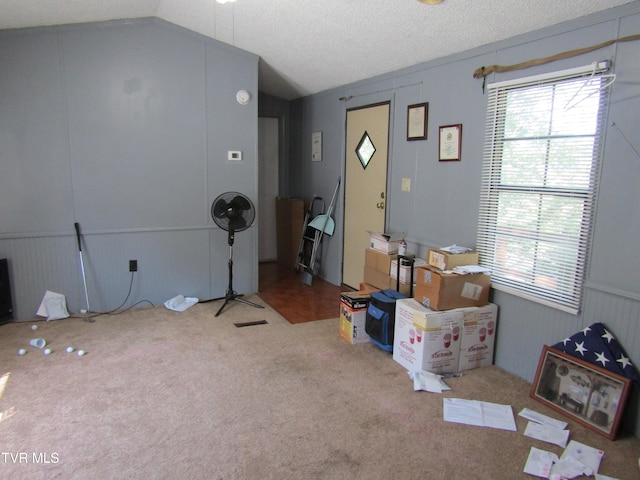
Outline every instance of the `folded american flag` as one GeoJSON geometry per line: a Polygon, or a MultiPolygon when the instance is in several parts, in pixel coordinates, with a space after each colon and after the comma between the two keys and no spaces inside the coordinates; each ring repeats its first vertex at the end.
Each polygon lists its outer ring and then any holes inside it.
{"type": "Polygon", "coordinates": [[[556,344],[553,347],[564,352],[610,371],[631,379],[635,382],[637,386],[640,386],[640,375],[632,363],[622,347],[610,331],[608,331],[602,323],[594,323],[588,327],[556,344]]]}

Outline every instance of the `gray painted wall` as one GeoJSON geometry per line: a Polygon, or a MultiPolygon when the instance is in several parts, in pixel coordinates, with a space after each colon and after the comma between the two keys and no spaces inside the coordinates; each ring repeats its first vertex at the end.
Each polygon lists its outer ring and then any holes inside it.
{"type": "MultiPolygon", "coordinates": [[[[257,137],[258,57],[156,19],[140,20],[0,32],[0,245],[0,256],[9,260],[15,315],[19,319],[33,318],[46,289],[65,294],[71,312],[86,307],[73,222],[79,222],[83,235],[86,273],[91,310],[105,311],[119,306],[126,296],[131,278],[127,260],[139,260],[128,306],[144,299],[156,304],[179,294],[207,299],[224,295],[228,284],[227,267],[229,251],[226,232],[216,226],[209,215],[212,201],[220,194],[232,189],[257,200],[257,137]],[[239,105],[234,97],[239,89],[247,89],[254,97],[247,107],[239,105]],[[242,162],[227,162],[227,150],[242,150],[242,162]]],[[[234,288],[242,293],[257,292],[257,223],[236,235],[234,263],[234,288]]]]}
{"type": "MultiPolygon", "coordinates": [[[[328,195],[335,179],[344,169],[344,129],[346,109],[387,100],[392,104],[387,226],[388,231],[406,231],[410,250],[424,257],[428,248],[454,244],[475,246],[487,97],[482,92],[482,81],[471,77],[476,68],[493,64],[510,65],[638,33],[640,29],[640,1],[606,12],[467,52],[321,93],[295,102],[292,107],[296,129],[292,143],[292,194],[308,197],[317,192],[328,195]],[[438,126],[463,123],[462,162],[437,162],[438,126]],[[429,101],[428,137],[426,141],[406,141],[407,105],[429,101]],[[323,163],[312,163],[310,159],[312,131],[323,131],[323,163]],[[401,192],[401,178],[411,178],[411,192],[401,192]]],[[[586,65],[598,60],[612,59],[618,79],[612,87],[606,141],[596,220],[582,312],[574,316],[497,291],[493,292],[493,301],[500,306],[500,322],[497,339],[495,361],[497,365],[529,381],[533,380],[542,346],[555,343],[595,322],[603,321],[620,340],[635,365],[640,365],[640,266],[637,241],[640,235],[640,156],[640,120],[640,49],[637,41],[613,45],[589,54],[521,71],[491,76],[486,81],[498,81],[586,65]]],[[[335,285],[341,282],[342,244],[341,231],[328,241],[324,270],[325,277],[335,285]]],[[[640,431],[637,389],[624,422],[638,435],[640,431]]],[[[342,225],[342,205],[336,213],[337,224],[342,225]]]]}

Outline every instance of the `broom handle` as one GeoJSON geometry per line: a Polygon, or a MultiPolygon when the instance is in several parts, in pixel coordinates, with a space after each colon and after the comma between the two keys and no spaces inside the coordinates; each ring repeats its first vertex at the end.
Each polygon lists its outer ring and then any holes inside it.
{"type": "Polygon", "coordinates": [[[336,187],[334,191],[327,215],[329,217],[332,213],[334,208],[335,202],[337,195],[341,182],[341,177],[339,177],[338,180],[336,187]]]}
{"type": "Polygon", "coordinates": [[[78,245],[78,249],[80,252],[82,251],[81,244],[80,230],[80,226],[78,222],[77,221],[74,225],[76,232],[77,241],[78,245]]]}

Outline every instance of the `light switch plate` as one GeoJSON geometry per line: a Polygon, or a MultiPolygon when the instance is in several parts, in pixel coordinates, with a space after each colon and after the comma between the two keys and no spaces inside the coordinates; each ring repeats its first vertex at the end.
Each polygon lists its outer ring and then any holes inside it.
{"type": "Polygon", "coordinates": [[[410,190],[411,181],[410,178],[403,178],[402,181],[401,190],[407,192],[411,191],[410,190]]]}

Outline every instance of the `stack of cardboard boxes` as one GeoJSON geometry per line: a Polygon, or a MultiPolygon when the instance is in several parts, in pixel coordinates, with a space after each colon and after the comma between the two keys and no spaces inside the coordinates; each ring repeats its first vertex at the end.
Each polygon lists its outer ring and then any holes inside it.
{"type": "MultiPolygon", "coordinates": [[[[397,267],[398,247],[404,235],[371,234],[370,241],[370,246],[365,252],[364,283],[360,284],[360,292],[346,292],[341,295],[340,312],[340,335],[350,343],[355,344],[369,341],[369,337],[366,333],[365,328],[366,313],[372,292],[389,288],[396,289],[396,280],[391,275],[391,270],[397,275],[397,267]]],[[[410,295],[410,287],[409,280],[406,280],[408,267],[402,267],[401,276],[400,291],[406,295],[410,295]]]]}
{"type": "MultiPolygon", "coordinates": [[[[397,235],[370,233],[370,246],[365,251],[364,283],[360,285],[360,290],[371,291],[389,289],[397,290],[407,296],[411,295],[411,287],[410,283],[411,273],[409,265],[400,265],[400,283],[397,282],[398,268],[398,249],[403,238],[402,234],[397,235]]],[[[417,266],[427,266],[426,260],[417,258],[412,253],[408,253],[404,255],[414,259],[414,285],[417,274],[417,266]]]]}
{"type": "MultiPolygon", "coordinates": [[[[414,282],[413,297],[397,301],[394,336],[393,359],[411,371],[427,370],[436,373],[455,373],[492,364],[498,311],[497,305],[489,303],[490,275],[466,267],[478,265],[478,253],[471,251],[456,253],[444,249],[430,249],[425,260],[414,258],[414,282]],[[471,273],[453,273],[454,269],[462,272],[471,270],[471,273]]],[[[398,247],[402,238],[384,234],[372,234],[370,247],[365,252],[364,282],[357,293],[365,297],[373,291],[389,288],[396,289],[398,247]]],[[[399,290],[406,295],[410,295],[410,267],[401,265],[399,290]]],[[[361,313],[366,320],[366,305],[361,313]]],[[[364,319],[361,331],[364,335],[364,319]]]]}

